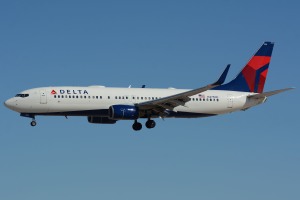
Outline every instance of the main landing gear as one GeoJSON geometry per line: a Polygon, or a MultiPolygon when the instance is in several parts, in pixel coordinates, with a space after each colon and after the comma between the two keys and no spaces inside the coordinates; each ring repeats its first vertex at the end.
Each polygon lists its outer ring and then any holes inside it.
{"type": "MultiPolygon", "coordinates": [[[[135,120],[134,124],[132,126],[133,130],[138,131],[142,129],[142,124],[136,120],[135,120]]],[[[154,120],[148,119],[146,123],[145,124],[148,129],[154,128],[156,124],[154,120]]]]}
{"type": "Polygon", "coordinates": [[[139,121],[138,123],[136,119],[134,123],[132,126],[133,130],[138,131],[142,129],[142,125],[139,121]]]}

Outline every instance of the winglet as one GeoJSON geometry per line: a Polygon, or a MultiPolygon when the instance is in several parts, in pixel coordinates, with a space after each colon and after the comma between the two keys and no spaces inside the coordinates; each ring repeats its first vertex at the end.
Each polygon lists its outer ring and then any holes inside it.
{"type": "Polygon", "coordinates": [[[211,85],[222,85],[225,81],[227,75],[230,67],[230,65],[229,63],[225,69],[222,74],[216,82],[211,85]]]}

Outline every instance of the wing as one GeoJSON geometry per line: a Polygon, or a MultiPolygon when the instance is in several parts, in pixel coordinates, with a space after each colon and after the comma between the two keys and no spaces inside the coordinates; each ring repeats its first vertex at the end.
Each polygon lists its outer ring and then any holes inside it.
{"type": "Polygon", "coordinates": [[[135,105],[141,110],[147,111],[153,111],[159,115],[159,116],[163,116],[164,111],[167,110],[172,110],[176,107],[182,105],[180,106],[184,106],[186,102],[190,101],[190,96],[192,96],[203,92],[221,85],[223,84],[225,80],[230,67],[230,65],[227,65],[227,66],[217,81],[213,83],[203,87],[181,93],[180,93],[162,98],[155,100],[144,102],[135,105]]]}

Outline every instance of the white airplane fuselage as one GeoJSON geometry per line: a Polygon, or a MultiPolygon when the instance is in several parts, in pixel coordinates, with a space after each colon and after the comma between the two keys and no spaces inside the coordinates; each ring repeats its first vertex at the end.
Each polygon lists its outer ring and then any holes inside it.
{"type": "MultiPolygon", "coordinates": [[[[23,91],[19,94],[28,94],[28,97],[23,97],[17,96],[10,99],[5,102],[6,106],[15,111],[21,113],[37,115],[75,116],[89,116],[108,117],[108,110],[111,105],[135,105],[136,103],[140,103],[165,97],[184,92],[189,90],[169,88],[169,89],[137,88],[114,88],[99,86],[92,86],[90,87],[50,87],[36,88],[23,91]]],[[[178,106],[171,110],[169,115],[165,115],[166,118],[171,117],[185,118],[200,117],[223,114],[245,109],[258,104],[262,102],[258,101],[248,101],[246,96],[253,95],[253,93],[232,91],[212,90],[207,91],[190,97],[191,101],[182,106],[178,106]]],[[[151,116],[155,117],[159,116],[151,116]]]]}

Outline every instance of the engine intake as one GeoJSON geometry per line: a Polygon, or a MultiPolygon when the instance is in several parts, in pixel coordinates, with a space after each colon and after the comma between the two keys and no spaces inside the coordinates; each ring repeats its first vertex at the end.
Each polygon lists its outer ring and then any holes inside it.
{"type": "Polygon", "coordinates": [[[115,120],[124,120],[129,119],[127,120],[137,119],[139,116],[139,111],[138,107],[129,105],[114,105],[109,107],[109,118],[115,120]]]}

